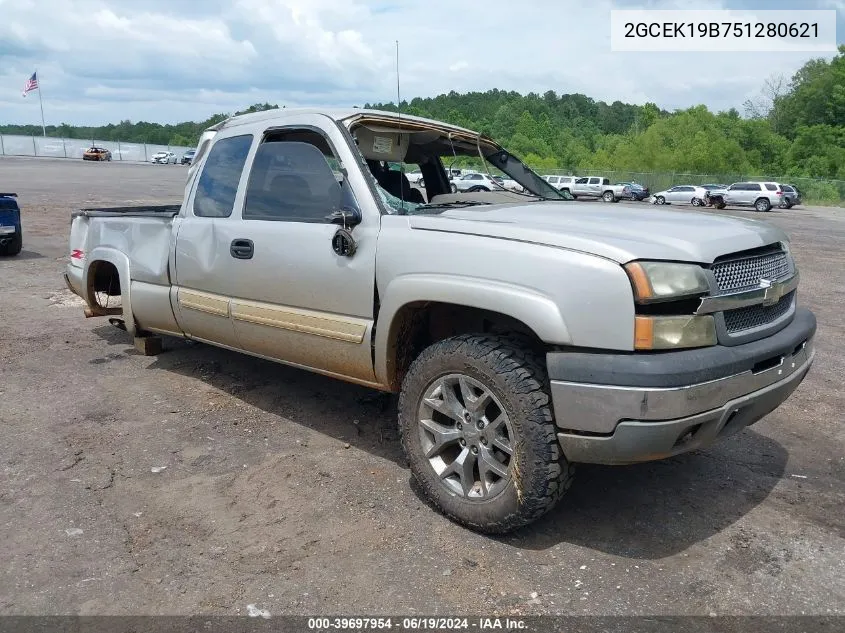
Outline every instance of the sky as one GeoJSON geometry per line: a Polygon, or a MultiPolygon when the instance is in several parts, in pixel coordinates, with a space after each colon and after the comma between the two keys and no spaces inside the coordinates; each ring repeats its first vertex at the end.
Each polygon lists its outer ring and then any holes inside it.
{"type": "Polygon", "coordinates": [[[497,88],[522,92],[582,93],[605,102],[654,103],[670,111],[703,103],[713,110],[742,109],[742,102],[757,95],[767,77],[780,74],[789,77],[808,59],[832,54],[792,53],[623,53],[610,51],[610,12],[611,8],[693,9],[836,9],[838,43],[845,43],[845,0],[441,0],[0,0],[0,123],[41,123],[37,93],[20,96],[26,79],[37,68],[47,124],[98,125],[128,119],[160,122],[201,121],[216,113],[229,113],[261,101],[293,106],[349,106],[396,100],[395,41],[399,40],[401,98],[497,88]]]}

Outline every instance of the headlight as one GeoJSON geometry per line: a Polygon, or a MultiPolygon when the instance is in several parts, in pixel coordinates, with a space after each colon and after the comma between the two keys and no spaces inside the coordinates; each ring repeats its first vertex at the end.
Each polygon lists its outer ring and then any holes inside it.
{"type": "Polygon", "coordinates": [[[676,299],[705,293],[709,291],[709,285],[704,271],[700,266],[689,264],[641,261],[629,263],[624,267],[631,281],[637,303],[645,304],[676,299]]]}
{"type": "Polygon", "coordinates": [[[634,349],[639,350],[654,350],[677,349],[708,346],[716,345],[717,341],[714,318],[709,315],[702,316],[635,316],[634,349]]]}

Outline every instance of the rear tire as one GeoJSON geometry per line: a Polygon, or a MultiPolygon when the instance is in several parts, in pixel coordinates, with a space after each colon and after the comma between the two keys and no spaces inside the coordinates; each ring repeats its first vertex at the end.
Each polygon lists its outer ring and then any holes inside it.
{"type": "Polygon", "coordinates": [[[693,198],[691,201],[692,206],[701,207],[699,206],[704,206],[704,204],[702,200],[698,198],[693,198]]]}
{"type": "Polygon", "coordinates": [[[767,198],[760,198],[755,201],[755,206],[754,204],[755,209],[759,212],[767,212],[771,210],[772,206],[770,202],[767,198]]]}
{"type": "Polygon", "coordinates": [[[612,191],[607,191],[603,193],[602,198],[604,201],[609,203],[618,201],[615,195],[612,191]]]}
{"type": "Polygon", "coordinates": [[[553,508],[571,484],[575,468],[564,457],[558,442],[545,368],[536,356],[509,338],[489,335],[461,335],[438,342],[427,348],[412,364],[403,381],[399,404],[399,423],[403,448],[415,478],[428,498],[448,517],[472,529],[488,533],[505,533],[532,522],[553,508]]]}
{"type": "Polygon", "coordinates": [[[22,233],[18,232],[12,239],[11,243],[10,243],[5,246],[0,247],[0,255],[5,256],[16,256],[22,251],[22,233]]]}
{"type": "Polygon", "coordinates": [[[456,185],[455,184],[451,184],[451,191],[453,194],[458,192],[458,189],[456,185]]]}

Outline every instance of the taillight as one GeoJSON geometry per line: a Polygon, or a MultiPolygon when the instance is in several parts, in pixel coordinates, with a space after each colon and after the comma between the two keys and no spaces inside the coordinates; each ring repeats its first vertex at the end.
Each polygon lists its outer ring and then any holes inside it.
{"type": "Polygon", "coordinates": [[[783,192],[779,190],[777,192],[776,190],[776,195],[781,196],[783,195],[783,192]]]}

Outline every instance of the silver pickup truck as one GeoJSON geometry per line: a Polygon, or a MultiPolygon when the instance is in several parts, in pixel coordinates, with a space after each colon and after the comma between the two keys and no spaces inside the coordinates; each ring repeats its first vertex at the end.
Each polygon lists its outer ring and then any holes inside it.
{"type": "Polygon", "coordinates": [[[751,425],[781,404],[804,378],[813,360],[814,315],[797,304],[798,275],[786,235],[768,224],[725,217],[571,201],[488,137],[440,122],[359,109],[335,111],[282,109],[230,118],[202,135],[180,207],[89,209],[73,213],[66,284],[87,302],[87,316],[106,316],[142,341],[165,335],[194,339],[398,394],[398,425],[411,470],[427,495],[448,516],[479,531],[504,532],[533,521],[552,508],[571,485],[575,463],[623,464],[663,458],[699,448],[751,425]],[[443,161],[479,155],[526,190],[452,193],[443,161]],[[410,186],[400,164],[423,172],[425,191],[410,186]]]}

